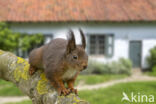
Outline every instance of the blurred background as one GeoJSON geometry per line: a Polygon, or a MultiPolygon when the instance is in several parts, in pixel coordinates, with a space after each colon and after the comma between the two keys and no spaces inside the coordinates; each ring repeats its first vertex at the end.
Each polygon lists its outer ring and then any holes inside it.
{"type": "MultiPolygon", "coordinates": [[[[122,101],[125,92],[131,101],[131,94],[133,92],[137,97],[136,101],[132,101],[131,104],[148,104],[154,104],[155,103],[148,100],[150,95],[156,96],[156,0],[76,0],[37,0],[0,0],[0,49],[3,50],[12,52],[21,57],[27,59],[31,50],[47,43],[52,39],[59,37],[65,38],[69,29],[73,30],[75,34],[77,44],[80,44],[79,28],[81,28],[84,33],[87,40],[87,47],[86,51],[89,56],[89,62],[88,69],[82,72],[77,79],[75,86],[78,88],[80,98],[88,101],[92,104],[129,104],[130,102],[126,100],[122,101]],[[141,99],[141,95],[147,95],[147,98],[141,99]]],[[[0,81],[0,104],[32,104],[32,102],[11,83],[1,80],[0,81]]]]}

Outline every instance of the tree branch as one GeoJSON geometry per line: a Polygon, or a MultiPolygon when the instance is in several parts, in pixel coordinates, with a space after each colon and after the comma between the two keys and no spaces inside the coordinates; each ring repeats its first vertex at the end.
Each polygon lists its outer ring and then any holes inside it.
{"type": "Polygon", "coordinates": [[[30,66],[28,62],[22,58],[18,57],[11,53],[0,50],[0,78],[9,81],[13,83],[25,94],[29,96],[33,103],[34,104],[89,104],[88,102],[81,100],[75,94],[71,94],[65,97],[63,96],[58,96],[56,91],[55,90],[46,78],[44,72],[41,70],[37,71],[33,76],[29,76],[28,71],[30,66]]]}

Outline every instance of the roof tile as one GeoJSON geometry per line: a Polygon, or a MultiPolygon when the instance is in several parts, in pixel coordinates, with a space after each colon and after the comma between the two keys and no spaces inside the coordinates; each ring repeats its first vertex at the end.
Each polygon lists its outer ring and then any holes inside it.
{"type": "Polygon", "coordinates": [[[34,22],[41,21],[39,22],[48,21],[156,21],[156,0],[0,0],[0,21],[4,21],[29,22],[34,22]]]}

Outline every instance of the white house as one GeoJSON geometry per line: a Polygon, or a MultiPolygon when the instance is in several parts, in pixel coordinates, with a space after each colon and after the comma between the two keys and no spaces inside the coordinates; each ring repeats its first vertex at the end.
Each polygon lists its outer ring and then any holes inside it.
{"type": "Polygon", "coordinates": [[[0,18],[1,21],[5,21],[10,23],[11,29],[16,32],[29,33],[40,33],[44,34],[48,41],[53,37],[55,38],[61,36],[65,36],[69,28],[73,29],[73,30],[76,35],[77,44],[80,40],[79,33],[78,29],[81,28],[85,34],[87,39],[87,51],[90,57],[89,58],[103,62],[109,62],[114,60],[118,60],[120,58],[129,58],[133,62],[133,66],[136,67],[147,68],[148,66],[145,58],[149,55],[149,50],[155,46],[156,46],[156,5],[154,0],[147,0],[143,2],[142,0],[125,0],[127,1],[119,0],[114,0],[113,2],[108,0],[68,0],[62,1],[50,0],[52,1],[47,0],[43,1],[33,0],[33,2],[30,0],[14,0],[9,2],[2,0],[0,0],[2,3],[8,5],[5,7],[3,7],[3,12],[0,12],[1,17],[0,18]]]}

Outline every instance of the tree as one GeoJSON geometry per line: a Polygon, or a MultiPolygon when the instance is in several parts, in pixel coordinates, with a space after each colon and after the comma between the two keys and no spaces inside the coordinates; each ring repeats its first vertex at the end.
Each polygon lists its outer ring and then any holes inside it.
{"type": "Polygon", "coordinates": [[[25,60],[19,57],[18,57],[11,53],[0,50],[0,79],[1,77],[4,81],[5,80],[9,81],[13,83],[25,94],[29,96],[33,103],[34,104],[89,104],[88,102],[81,100],[75,94],[71,94],[65,97],[66,96],[58,96],[57,93],[46,78],[44,72],[41,70],[36,72],[33,76],[29,76],[28,72],[29,68],[29,63],[25,60]]]}

